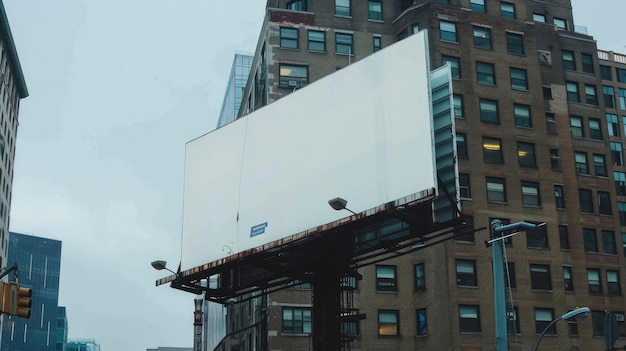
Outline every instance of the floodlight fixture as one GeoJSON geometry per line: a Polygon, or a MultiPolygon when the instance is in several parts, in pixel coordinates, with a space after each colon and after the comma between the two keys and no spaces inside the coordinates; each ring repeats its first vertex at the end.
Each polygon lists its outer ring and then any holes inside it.
{"type": "Polygon", "coordinates": [[[348,201],[340,197],[336,197],[328,201],[329,204],[333,209],[338,210],[344,210],[344,209],[350,212],[355,215],[357,215],[358,214],[346,207],[348,201]]]}

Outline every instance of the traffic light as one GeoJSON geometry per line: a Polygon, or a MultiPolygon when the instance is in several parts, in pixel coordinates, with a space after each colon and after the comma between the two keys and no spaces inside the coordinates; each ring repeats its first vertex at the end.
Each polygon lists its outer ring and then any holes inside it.
{"type": "Polygon", "coordinates": [[[28,319],[30,316],[30,307],[32,306],[32,302],[30,298],[32,295],[32,290],[29,288],[20,287],[19,283],[13,282],[4,282],[0,281],[0,296],[2,300],[0,304],[1,313],[28,319]]]}

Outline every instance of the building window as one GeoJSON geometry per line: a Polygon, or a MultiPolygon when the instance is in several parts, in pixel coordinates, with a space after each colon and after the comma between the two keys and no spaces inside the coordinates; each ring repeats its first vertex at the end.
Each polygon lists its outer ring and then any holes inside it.
{"type": "Polygon", "coordinates": [[[564,196],[564,190],[563,185],[557,184],[555,184],[554,187],[555,198],[556,208],[559,209],[564,209],[566,208],[564,196]]]}
{"type": "Polygon", "coordinates": [[[397,291],[396,266],[392,265],[376,265],[376,285],[377,291],[397,291]]]}
{"type": "Polygon", "coordinates": [[[612,207],[611,205],[610,192],[599,191],[597,192],[598,202],[598,210],[599,214],[606,215],[612,215],[612,207]]]}
{"type": "Polygon", "coordinates": [[[605,107],[610,108],[615,108],[615,100],[614,91],[613,87],[609,86],[604,86],[602,87],[603,93],[603,98],[605,105],[605,107]]]}
{"type": "Polygon", "coordinates": [[[489,63],[481,62],[476,62],[477,79],[478,83],[483,84],[494,85],[496,84],[495,73],[494,65],[489,63]]]}
{"type": "Polygon", "coordinates": [[[460,194],[459,194],[461,199],[471,199],[470,177],[469,174],[465,173],[459,173],[459,190],[460,194]]]}
{"type": "Polygon", "coordinates": [[[546,119],[547,132],[551,134],[557,134],[556,127],[556,121],[554,113],[548,112],[545,113],[546,119]]]}
{"type": "Polygon", "coordinates": [[[594,85],[587,85],[586,83],[585,88],[585,95],[586,103],[592,105],[598,105],[598,102],[596,90],[596,86],[594,85]]]}
{"type": "Polygon", "coordinates": [[[626,195],[626,173],[622,172],[614,171],[614,178],[616,191],[617,195],[621,195],[622,196],[626,195]]]}
{"type": "Polygon", "coordinates": [[[610,146],[612,159],[614,165],[619,166],[623,166],[624,164],[623,157],[622,144],[617,142],[610,142],[610,146]]]}
{"type": "Polygon", "coordinates": [[[427,335],[427,319],[426,310],[425,308],[421,308],[416,310],[417,327],[417,331],[416,332],[418,336],[427,335]]]}
{"type": "Polygon", "coordinates": [[[501,141],[500,139],[484,137],[483,140],[483,149],[484,161],[488,163],[503,163],[503,157],[501,145],[501,141]]]}
{"type": "Polygon", "coordinates": [[[463,100],[463,96],[458,94],[454,94],[453,96],[454,112],[454,116],[459,118],[463,118],[464,116],[463,100]]]}
{"type": "Polygon", "coordinates": [[[467,332],[476,333],[481,332],[480,316],[479,311],[479,306],[473,305],[460,305],[459,308],[460,328],[460,332],[467,332]]]}
{"type": "Polygon", "coordinates": [[[525,69],[514,68],[510,68],[510,73],[511,87],[512,89],[521,90],[528,90],[527,73],[525,69]]]}
{"type": "Polygon", "coordinates": [[[345,276],[347,277],[342,277],[340,281],[340,286],[344,288],[348,288],[348,290],[356,290],[358,287],[358,285],[356,277],[350,276],[345,276]]]}
{"type": "Polygon", "coordinates": [[[524,55],[523,35],[507,32],[506,33],[507,52],[514,54],[520,55],[524,55]]]}
{"type": "Polygon", "coordinates": [[[546,22],[546,18],[545,15],[537,13],[533,13],[533,17],[532,15],[533,21],[538,22],[544,23],[546,22]]]}
{"type": "Polygon", "coordinates": [[[595,175],[598,176],[606,177],[608,175],[605,160],[605,156],[600,154],[595,154],[593,155],[594,167],[595,175]]]}
{"type": "Polygon", "coordinates": [[[566,82],[567,100],[571,102],[580,102],[580,99],[578,91],[578,84],[574,82],[566,82]]]}
{"type": "Polygon", "coordinates": [[[507,320],[508,318],[507,327],[507,332],[510,334],[520,334],[521,332],[519,317],[519,310],[517,306],[516,306],[511,310],[507,310],[507,320]]]}
{"type": "Polygon", "coordinates": [[[582,53],[581,56],[582,68],[583,72],[593,74],[595,73],[592,55],[584,53],[582,53]]]}
{"type": "Polygon", "coordinates": [[[517,148],[519,165],[525,167],[536,167],[535,145],[531,143],[521,142],[517,142],[517,148]]]}
{"type": "Polygon", "coordinates": [[[587,269],[588,286],[589,292],[590,293],[601,294],[602,292],[602,287],[600,274],[600,270],[598,269],[587,269]]]}
{"type": "Polygon", "coordinates": [[[474,38],[474,46],[484,48],[491,49],[492,47],[491,36],[491,30],[488,28],[474,26],[473,30],[474,38]]]}
{"type": "Polygon", "coordinates": [[[289,307],[283,307],[282,333],[287,334],[312,334],[312,312],[311,308],[289,307]]]}
{"type": "Polygon", "coordinates": [[[458,57],[447,56],[443,55],[445,56],[442,56],[442,66],[449,62],[451,70],[452,78],[457,79],[461,79],[461,75],[460,62],[458,57]]]}
{"type": "Polygon", "coordinates": [[[373,36],[373,51],[376,52],[382,49],[381,37],[379,36],[373,36]]]}
{"type": "Polygon", "coordinates": [[[579,189],[579,199],[580,211],[584,213],[593,213],[593,205],[592,194],[591,190],[585,189],[579,189]]]}
{"type": "Polygon", "coordinates": [[[554,170],[561,170],[560,153],[559,149],[552,148],[551,147],[549,151],[550,153],[550,158],[551,168],[554,170]]]}
{"type": "Polygon", "coordinates": [[[421,263],[419,264],[415,264],[414,266],[415,288],[417,291],[425,290],[425,274],[424,265],[425,264],[421,263]]]}
{"type": "Polygon", "coordinates": [[[480,117],[482,122],[490,123],[494,123],[498,124],[499,122],[498,102],[494,100],[484,99],[480,99],[479,103],[480,111],[480,117]]]}
{"type": "Polygon", "coordinates": [[[495,202],[502,202],[500,203],[506,202],[506,196],[505,181],[503,178],[487,177],[486,180],[487,195],[488,201],[495,202]]]}
{"type": "Polygon", "coordinates": [[[530,106],[518,104],[514,104],[514,110],[515,122],[516,126],[521,127],[531,128],[532,124],[530,112],[530,106]]]}
{"type": "Polygon", "coordinates": [[[559,232],[560,248],[564,250],[569,250],[570,248],[569,240],[568,227],[564,225],[559,225],[559,232]]]}
{"type": "Polygon", "coordinates": [[[457,42],[457,40],[456,23],[447,21],[440,20],[440,39],[444,41],[457,42]]]}
{"type": "Polygon", "coordinates": [[[339,33],[335,32],[336,48],[336,53],[339,54],[354,55],[353,44],[353,35],[345,33],[339,33]]]}
{"type": "Polygon", "coordinates": [[[619,277],[619,271],[608,270],[606,271],[607,289],[607,293],[611,295],[621,295],[621,289],[619,277]]]}
{"type": "MultiPolygon", "coordinates": [[[[554,319],[554,310],[547,308],[535,308],[535,324],[536,334],[541,334],[550,324],[554,319]]],[[[545,334],[552,334],[552,335],[556,334],[556,330],[555,323],[547,330],[546,330],[545,334]]]]}
{"type": "Polygon", "coordinates": [[[351,15],[351,6],[350,1],[352,0],[335,0],[335,13],[337,16],[341,16],[350,17],[351,15]]]}
{"type": "Polygon", "coordinates": [[[302,87],[308,84],[308,67],[306,66],[291,65],[285,64],[280,64],[279,69],[280,73],[279,80],[279,87],[293,89],[302,87]]]}
{"type": "Polygon", "coordinates": [[[563,266],[564,284],[564,290],[570,292],[574,291],[574,288],[572,276],[572,267],[570,266],[563,266]]]}
{"type": "Polygon", "coordinates": [[[319,51],[323,52],[326,51],[325,40],[325,32],[321,31],[309,30],[308,33],[308,50],[315,51],[319,51]]]}
{"type": "Polygon", "coordinates": [[[620,202],[618,201],[617,203],[618,213],[620,221],[620,225],[622,226],[626,226],[626,202],[620,202]]]}
{"type": "Polygon", "coordinates": [[[504,279],[512,289],[513,289],[517,288],[516,283],[515,263],[513,262],[506,262],[506,266],[504,271],[505,277],[504,279]]]}
{"type": "Polygon", "coordinates": [[[472,9],[474,11],[481,12],[485,13],[486,11],[485,0],[470,0],[470,9],[472,9]]]}
{"type": "Polygon", "coordinates": [[[575,57],[573,52],[571,51],[564,51],[566,50],[562,51],[562,56],[564,69],[572,70],[576,70],[575,57]]]}
{"type": "Polygon", "coordinates": [[[604,330],[604,322],[606,314],[606,311],[591,311],[592,324],[593,332],[593,336],[604,336],[605,331],[604,330]]]}
{"type": "Polygon", "coordinates": [[[612,81],[612,69],[610,66],[600,65],[601,77],[603,80],[607,80],[612,81]]]}
{"type": "Polygon", "coordinates": [[[600,120],[591,118],[589,120],[589,134],[591,139],[597,140],[601,140],[603,139],[600,120]]]}
{"type": "Polygon", "coordinates": [[[457,285],[462,286],[477,286],[476,263],[472,260],[456,260],[456,275],[457,285]]]}
{"type": "MultiPolygon", "coordinates": [[[[527,242],[527,247],[537,248],[541,248],[545,249],[549,248],[548,244],[547,229],[547,225],[542,225],[535,228],[527,230],[527,236],[526,234],[527,242]]],[[[539,224],[538,222],[534,224],[539,224]]]]}
{"type": "Polygon", "coordinates": [[[286,6],[287,8],[291,10],[304,11],[309,11],[309,0],[293,0],[289,2],[288,2],[286,6]]]}
{"type": "Polygon", "coordinates": [[[281,27],[280,30],[280,48],[299,49],[298,41],[299,42],[298,38],[299,30],[295,28],[291,28],[281,27]]]}
{"type": "MultiPolygon", "coordinates": [[[[622,110],[626,110],[626,89],[622,88],[618,88],[619,102],[621,111],[622,110]]],[[[625,123],[625,127],[626,129],[626,125],[625,123]]]]}
{"type": "Polygon", "coordinates": [[[531,281],[531,288],[535,290],[552,290],[551,285],[550,270],[548,265],[532,264],[530,265],[531,281]]]}
{"type": "Polygon", "coordinates": [[[570,128],[572,137],[580,137],[580,138],[584,137],[584,131],[582,122],[582,118],[577,116],[571,116],[570,119],[570,128]]]}
{"type": "Polygon", "coordinates": [[[583,232],[584,246],[585,252],[598,252],[596,233],[595,229],[589,228],[583,228],[583,232]]]}
{"type": "Polygon", "coordinates": [[[554,17],[553,20],[554,25],[559,29],[566,30],[567,28],[567,24],[566,20],[559,18],[554,17]]]}
{"type": "Polygon", "coordinates": [[[383,21],[382,5],[382,1],[375,1],[369,0],[368,3],[368,19],[370,20],[383,21]]]}
{"type": "Polygon", "coordinates": [[[575,162],[576,170],[577,174],[589,175],[589,170],[587,160],[587,154],[583,152],[575,152],[575,162]]]}
{"type": "Polygon", "coordinates": [[[456,133],[457,154],[459,158],[463,158],[466,159],[468,158],[468,152],[466,140],[466,134],[464,133],[456,133]]]}
{"type": "Polygon", "coordinates": [[[603,253],[612,254],[616,254],[617,252],[616,251],[615,236],[613,231],[603,230],[601,231],[602,241],[602,247],[603,253]]]}
{"type": "Polygon", "coordinates": [[[543,94],[544,99],[548,100],[552,100],[553,99],[552,92],[552,88],[549,86],[542,86],[543,94]]]}
{"type": "Polygon", "coordinates": [[[607,113],[606,116],[608,135],[611,136],[619,137],[620,136],[620,132],[618,116],[614,114],[607,113]]]}
{"type": "Polygon", "coordinates": [[[378,336],[399,336],[399,311],[393,310],[378,310],[378,336]]]}
{"type": "Polygon", "coordinates": [[[505,18],[515,19],[516,18],[515,11],[515,5],[512,3],[505,2],[501,2],[501,16],[505,18]]]}
{"type": "Polygon", "coordinates": [[[626,69],[618,68],[616,68],[616,73],[618,82],[622,83],[626,83],[626,69]]]}

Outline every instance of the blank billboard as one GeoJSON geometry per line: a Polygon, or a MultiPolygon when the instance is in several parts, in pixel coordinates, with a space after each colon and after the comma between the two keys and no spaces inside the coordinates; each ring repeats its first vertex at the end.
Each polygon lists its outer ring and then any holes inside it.
{"type": "Polygon", "coordinates": [[[183,222],[183,248],[182,265],[184,269],[195,267],[235,253],[256,247],[350,215],[348,211],[335,211],[328,204],[329,199],[340,197],[348,200],[348,208],[357,213],[427,189],[436,188],[426,33],[420,32],[381,51],[321,79],[251,114],[187,143],[186,148],[183,222]]]}

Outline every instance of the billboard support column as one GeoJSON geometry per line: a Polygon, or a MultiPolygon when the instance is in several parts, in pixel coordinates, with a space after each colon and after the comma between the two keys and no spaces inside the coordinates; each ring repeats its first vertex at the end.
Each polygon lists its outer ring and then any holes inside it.
{"type": "Polygon", "coordinates": [[[194,344],[193,351],[202,351],[202,347],[203,315],[202,309],[203,309],[203,298],[195,298],[194,301],[195,310],[194,311],[194,341],[193,346],[194,344]]]}

